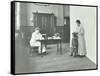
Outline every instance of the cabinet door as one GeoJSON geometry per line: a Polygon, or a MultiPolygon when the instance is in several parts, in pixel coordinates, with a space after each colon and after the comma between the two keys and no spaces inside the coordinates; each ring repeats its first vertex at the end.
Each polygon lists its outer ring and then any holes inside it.
{"type": "Polygon", "coordinates": [[[35,12],[34,17],[34,26],[36,27],[40,27],[41,31],[41,33],[45,33],[49,36],[52,36],[55,32],[55,31],[56,27],[55,29],[56,23],[56,19],[54,15],[55,14],[45,14],[41,13],[43,14],[40,13],[36,14],[35,12]]]}

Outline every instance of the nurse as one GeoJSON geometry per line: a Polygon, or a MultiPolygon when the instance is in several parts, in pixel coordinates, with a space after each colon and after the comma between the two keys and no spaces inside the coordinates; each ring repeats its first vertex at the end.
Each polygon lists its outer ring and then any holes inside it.
{"type": "Polygon", "coordinates": [[[85,32],[83,27],[80,21],[81,20],[76,20],[77,27],[76,32],[77,34],[78,32],[78,54],[81,58],[82,57],[86,56],[86,47],[85,40],[84,35],[85,37],[85,32]]]}
{"type": "MultiPolygon", "coordinates": [[[[33,32],[30,40],[30,45],[31,47],[35,47],[36,46],[37,47],[38,45],[38,53],[41,54],[41,46],[41,42],[37,40],[45,39],[42,37],[42,33],[41,35],[40,30],[37,26],[35,29],[35,32],[33,32]]],[[[43,47],[42,52],[42,53],[46,53],[46,48],[44,47],[46,46],[42,46],[43,47]]]]}

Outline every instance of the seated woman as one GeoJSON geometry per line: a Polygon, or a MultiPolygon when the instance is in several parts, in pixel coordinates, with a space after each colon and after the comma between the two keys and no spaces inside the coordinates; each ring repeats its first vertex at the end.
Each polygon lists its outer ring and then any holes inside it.
{"type": "Polygon", "coordinates": [[[36,27],[34,32],[32,34],[30,41],[30,46],[32,47],[36,47],[34,46],[38,47],[38,53],[41,54],[41,51],[43,52],[42,53],[46,53],[46,49],[45,46],[41,46],[41,42],[37,40],[45,39],[41,36],[43,35],[40,33],[40,29],[37,27],[36,27]],[[43,49],[41,50],[41,47],[43,47],[43,49]]]}

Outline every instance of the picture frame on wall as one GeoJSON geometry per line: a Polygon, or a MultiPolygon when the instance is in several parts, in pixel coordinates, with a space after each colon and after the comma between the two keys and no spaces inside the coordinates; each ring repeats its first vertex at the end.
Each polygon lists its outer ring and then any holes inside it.
{"type": "Polygon", "coordinates": [[[93,70],[97,70],[98,68],[98,19],[98,6],[92,5],[87,5],[71,4],[51,3],[41,2],[21,1],[11,1],[11,74],[15,75],[26,74],[44,73],[61,72],[76,71],[93,70]]]}

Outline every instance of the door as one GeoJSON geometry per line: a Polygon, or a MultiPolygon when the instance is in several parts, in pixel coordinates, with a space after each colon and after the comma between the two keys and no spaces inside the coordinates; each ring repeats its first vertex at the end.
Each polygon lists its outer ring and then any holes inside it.
{"type": "Polygon", "coordinates": [[[69,17],[65,17],[66,24],[65,22],[64,27],[64,42],[69,43],[70,41],[70,18],[69,17]]]}

